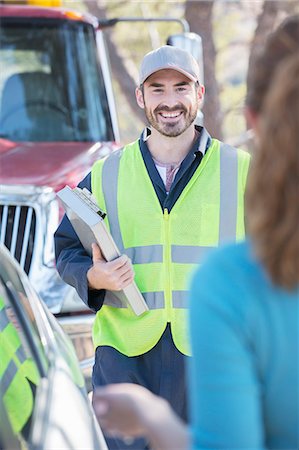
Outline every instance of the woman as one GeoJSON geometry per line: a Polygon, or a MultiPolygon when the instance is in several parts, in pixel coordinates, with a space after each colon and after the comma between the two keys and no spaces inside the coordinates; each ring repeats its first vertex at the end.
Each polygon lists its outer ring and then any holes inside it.
{"type": "MultiPolygon", "coordinates": [[[[299,53],[292,49],[293,56],[287,58],[282,51],[280,59],[284,61],[277,70],[268,71],[268,80],[274,77],[265,100],[263,90],[255,99],[255,106],[251,107],[249,117],[255,128],[258,143],[249,178],[247,207],[249,239],[245,242],[215,251],[195,274],[192,285],[190,310],[191,338],[193,349],[190,371],[191,432],[193,449],[211,448],[290,449],[299,448],[299,394],[298,390],[299,368],[299,205],[298,201],[299,175],[299,53]]],[[[188,447],[188,433],[186,428],[173,413],[165,402],[139,387],[131,385],[114,385],[96,394],[95,403],[96,411],[102,425],[112,432],[130,436],[147,435],[152,448],[174,450],[188,447]]],[[[257,93],[262,77],[259,73],[259,66],[256,62],[254,80],[257,93]]],[[[292,42],[298,51],[299,39],[292,42]]]]}
{"type": "Polygon", "coordinates": [[[299,448],[299,288],[299,74],[299,53],[280,68],[267,96],[258,123],[258,143],[250,173],[247,191],[248,241],[237,245],[231,245],[214,253],[197,272],[193,280],[191,302],[191,336],[194,357],[191,362],[191,392],[198,393],[190,398],[194,448],[256,448],[291,449],[299,448]]]}

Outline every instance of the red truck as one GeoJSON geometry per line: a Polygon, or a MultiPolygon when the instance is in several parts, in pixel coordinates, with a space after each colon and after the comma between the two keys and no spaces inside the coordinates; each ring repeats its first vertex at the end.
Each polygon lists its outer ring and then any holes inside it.
{"type": "MultiPolygon", "coordinates": [[[[10,251],[27,273],[33,285],[52,312],[59,314],[62,322],[69,333],[78,340],[90,335],[92,313],[87,311],[74,289],[62,282],[57,273],[55,266],[53,236],[62,214],[55,193],[67,184],[73,188],[89,171],[94,161],[104,156],[115,149],[119,140],[118,128],[109,67],[101,24],[95,17],[64,9],[27,6],[15,6],[3,4],[0,8],[1,34],[0,61],[1,65],[0,80],[0,240],[10,251]]],[[[171,38],[176,42],[188,48],[192,45],[197,53],[200,47],[196,41],[199,37],[193,35],[188,37],[183,34],[171,38]]],[[[93,355],[92,344],[76,345],[80,360],[93,355]]],[[[118,23],[116,18],[111,24],[118,23]]]]}
{"type": "Polygon", "coordinates": [[[0,208],[0,238],[19,262],[50,309],[55,312],[60,312],[68,300],[69,295],[73,296],[73,290],[60,281],[55,268],[53,245],[53,233],[59,222],[59,206],[54,193],[66,184],[74,187],[90,169],[94,161],[112,151],[118,138],[118,131],[110,78],[102,33],[95,18],[70,11],[40,7],[0,6],[1,34],[0,62],[2,68],[0,78],[0,177],[1,181],[0,208]]]}

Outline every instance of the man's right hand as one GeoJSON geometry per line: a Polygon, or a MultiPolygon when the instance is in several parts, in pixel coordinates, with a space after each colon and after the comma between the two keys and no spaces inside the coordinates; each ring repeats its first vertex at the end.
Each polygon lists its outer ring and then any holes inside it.
{"type": "Polygon", "coordinates": [[[103,257],[101,251],[98,245],[94,243],[92,246],[92,254],[93,264],[87,273],[87,277],[89,288],[99,290],[103,289],[119,291],[123,289],[131,283],[134,279],[134,273],[131,261],[127,255],[123,255],[108,263],[103,257]]]}

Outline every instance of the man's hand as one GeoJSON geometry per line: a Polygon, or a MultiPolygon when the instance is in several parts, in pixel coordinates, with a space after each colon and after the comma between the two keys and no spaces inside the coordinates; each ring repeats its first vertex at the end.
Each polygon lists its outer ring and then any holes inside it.
{"type": "Polygon", "coordinates": [[[102,256],[100,248],[97,244],[92,244],[92,252],[93,266],[88,270],[87,275],[88,284],[91,289],[96,289],[98,290],[103,289],[119,291],[123,289],[131,283],[134,279],[134,273],[131,261],[127,255],[123,255],[108,263],[102,256]]]}

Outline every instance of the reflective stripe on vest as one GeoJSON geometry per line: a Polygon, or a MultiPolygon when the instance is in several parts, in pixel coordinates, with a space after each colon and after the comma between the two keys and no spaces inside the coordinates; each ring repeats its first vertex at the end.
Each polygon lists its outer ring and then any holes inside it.
{"type": "Polygon", "coordinates": [[[5,308],[4,308],[0,310],[0,332],[2,332],[5,328],[10,323],[7,317],[5,310],[5,308]]]}
{"type": "MultiPolygon", "coordinates": [[[[14,360],[12,359],[5,370],[1,377],[0,382],[0,390],[2,394],[3,396],[11,383],[14,377],[19,369],[14,360]]],[[[19,347],[17,351],[16,350],[15,355],[18,359],[20,363],[21,364],[26,361],[26,356],[22,347],[19,347]]]]}
{"type": "Polygon", "coordinates": [[[229,239],[236,239],[237,208],[238,206],[238,163],[237,152],[232,150],[229,145],[221,143],[220,146],[220,209],[219,232],[219,244],[229,239]],[[233,207],[229,208],[232,203],[233,207]]]}
{"type": "Polygon", "coordinates": [[[180,290],[182,291],[172,291],[172,303],[174,308],[179,308],[186,309],[188,306],[188,296],[189,292],[185,290],[186,291],[180,290]]]}
{"type": "MultiPolygon", "coordinates": [[[[158,309],[162,309],[165,307],[164,292],[148,292],[142,294],[150,310],[158,309]]],[[[187,308],[188,291],[172,291],[172,302],[174,308],[187,308]]],[[[114,292],[109,291],[105,297],[105,305],[111,306],[119,308],[126,308],[125,303],[120,300],[114,292]]]]}
{"type": "MultiPolygon", "coordinates": [[[[146,292],[142,294],[149,308],[150,309],[154,310],[155,309],[161,309],[165,307],[164,292],[160,291],[161,292],[146,292]]],[[[126,306],[125,301],[121,301],[121,300],[122,299],[118,298],[118,293],[114,291],[107,291],[105,297],[105,305],[107,305],[119,308],[126,308],[126,306]]]]}
{"type": "MultiPolygon", "coordinates": [[[[121,253],[128,254],[133,264],[163,263],[163,245],[154,245],[134,247],[124,249],[123,241],[118,216],[118,197],[117,199],[119,168],[122,152],[122,148],[109,156],[105,161],[103,165],[102,178],[102,189],[105,200],[108,218],[109,218],[110,230],[121,253]]],[[[237,153],[228,145],[220,143],[220,194],[219,237],[219,244],[229,239],[236,240],[237,209],[238,207],[238,158],[237,153]]],[[[171,245],[171,258],[173,263],[190,264],[197,264],[202,262],[212,247],[206,246],[197,246],[171,245]]],[[[160,292],[150,292],[143,295],[150,309],[164,308],[164,295],[160,292]]],[[[187,308],[186,291],[173,291],[173,307],[178,308],[187,308]]],[[[112,293],[107,292],[105,298],[105,304],[119,308],[124,307],[123,303],[112,293]]]]}
{"type": "Polygon", "coordinates": [[[9,421],[14,433],[19,433],[23,428],[32,414],[33,409],[34,399],[31,384],[38,385],[39,379],[39,374],[33,360],[27,356],[23,347],[17,330],[8,317],[4,301],[0,295],[0,314],[1,334],[0,361],[0,389],[3,400],[3,404],[7,413],[9,421]]]}
{"type": "Polygon", "coordinates": [[[120,160],[122,153],[122,149],[112,153],[106,160],[103,167],[102,184],[103,193],[106,200],[107,214],[109,218],[110,231],[114,238],[116,244],[121,254],[124,253],[124,249],[123,242],[118,219],[117,200],[118,178],[120,160]]]}
{"type": "Polygon", "coordinates": [[[1,377],[0,382],[0,390],[2,395],[4,395],[11,383],[17,373],[18,369],[19,369],[16,364],[14,360],[11,360],[8,365],[1,377]]]}
{"type": "MultiPolygon", "coordinates": [[[[16,363],[12,358],[8,365],[4,371],[1,375],[0,384],[0,390],[3,396],[11,383],[19,368],[16,363]]],[[[0,332],[3,332],[6,327],[10,325],[11,322],[9,320],[6,313],[5,306],[0,311],[0,332]]],[[[20,345],[16,351],[13,354],[21,365],[27,359],[23,348],[20,342],[20,345]]]]}
{"type": "Polygon", "coordinates": [[[158,262],[158,263],[162,262],[163,258],[163,245],[151,245],[149,246],[145,246],[133,247],[125,249],[124,251],[131,259],[133,264],[140,264],[153,263],[158,262]]]}

